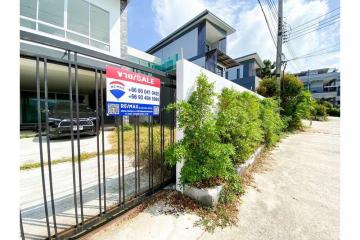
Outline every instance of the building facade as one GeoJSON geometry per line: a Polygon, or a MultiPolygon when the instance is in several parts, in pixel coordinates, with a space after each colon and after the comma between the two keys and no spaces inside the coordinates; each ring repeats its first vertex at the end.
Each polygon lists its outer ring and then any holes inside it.
{"type": "Polygon", "coordinates": [[[169,61],[175,65],[176,61],[181,58],[188,60],[225,78],[225,73],[227,68],[238,65],[237,62],[226,54],[227,49],[227,36],[235,32],[235,29],[207,10],[206,10],[201,13],[156,44],[147,50],[146,52],[158,58],[163,62],[169,61]]]}
{"type": "Polygon", "coordinates": [[[333,68],[323,68],[319,69],[304,71],[295,74],[304,84],[304,88],[310,91],[315,99],[320,100],[325,100],[330,102],[335,105],[340,105],[340,73],[337,69],[333,68]]]}
{"type": "MultiPolygon", "coordinates": [[[[122,0],[20,0],[20,29],[21,33],[30,34],[37,37],[44,37],[66,43],[69,43],[92,51],[118,58],[123,58],[126,56],[127,44],[127,9],[128,1],[122,0]]],[[[45,58],[53,59],[64,61],[68,59],[67,52],[63,50],[51,47],[41,43],[35,43],[32,41],[26,41],[23,37],[20,42],[20,122],[22,127],[30,126],[35,124],[37,120],[36,111],[36,93],[35,60],[23,56],[41,55],[45,58]]],[[[61,66],[54,64],[48,64],[49,92],[49,107],[57,102],[68,101],[69,97],[68,91],[67,70],[66,66],[61,66]]],[[[94,94],[92,88],[93,84],[93,75],[88,72],[83,70],[79,70],[79,102],[93,107],[95,103],[94,94]]],[[[76,60],[81,64],[103,67],[107,64],[96,59],[79,55],[76,60]]],[[[40,68],[41,72],[43,68],[41,64],[40,68]]],[[[70,58],[74,59],[73,53],[70,58]]]]}
{"type": "Polygon", "coordinates": [[[257,53],[253,53],[248,55],[237,58],[235,60],[239,65],[226,70],[226,77],[227,79],[236,83],[250,90],[255,91],[258,86],[261,79],[260,73],[260,69],[265,66],[257,53]]]}

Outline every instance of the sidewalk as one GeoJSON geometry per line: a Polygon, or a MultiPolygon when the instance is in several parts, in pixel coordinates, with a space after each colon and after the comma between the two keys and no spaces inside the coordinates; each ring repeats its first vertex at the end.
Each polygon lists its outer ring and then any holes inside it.
{"type": "Polygon", "coordinates": [[[82,239],[100,239],[104,240],[117,239],[158,239],[162,240],[173,239],[185,240],[200,239],[217,239],[226,240],[230,239],[253,240],[286,240],[290,239],[295,240],[315,239],[324,240],[339,239],[339,136],[340,118],[329,118],[328,122],[313,122],[313,127],[303,132],[291,135],[284,139],[275,150],[271,152],[268,161],[271,165],[268,171],[254,174],[255,188],[251,187],[247,188],[240,207],[238,226],[215,230],[213,234],[194,226],[199,217],[189,214],[166,214],[164,203],[160,201],[149,207],[132,219],[122,222],[115,220],[97,231],[86,236],[82,239]]]}

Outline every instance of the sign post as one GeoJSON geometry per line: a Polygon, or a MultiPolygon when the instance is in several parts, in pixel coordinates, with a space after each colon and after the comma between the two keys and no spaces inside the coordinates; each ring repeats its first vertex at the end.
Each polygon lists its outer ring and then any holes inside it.
{"type": "Polygon", "coordinates": [[[110,66],[106,66],[106,112],[108,116],[154,116],[159,115],[160,101],[160,89],[161,83],[160,79],[147,75],[129,71],[124,68],[119,68],[110,66]]]}

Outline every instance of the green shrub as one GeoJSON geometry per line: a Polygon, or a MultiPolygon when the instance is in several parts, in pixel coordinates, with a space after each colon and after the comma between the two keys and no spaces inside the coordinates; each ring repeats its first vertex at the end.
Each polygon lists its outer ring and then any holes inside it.
{"type": "Polygon", "coordinates": [[[240,93],[233,89],[224,88],[219,98],[218,107],[218,111],[217,128],[222,142],[226,144],[233,144],[235,151],[235,155],[232,156],[232,159],[235,164],[243,163],[254,151],[258,147],[262,140],[262,132],[260,116],[260,103],[258,97],[248,92],[240,93]]]}
{"type": "Polygon", "coordinates": [[[326,120],[328,115],[327,114],[327,107],[324,105],[320,103],[318,105],[317,103],[316,110],[316,116],[317,118],[322,120],[326,120]]]}
{"type": "Polygon", "coordinates": [[[275,144],[280,138],[280,136],[282,132],[285,127],[283,120],[280,115],[280,110],[277,101],[274,100],[270,98],[264,98],[261,102],[261,112],[260,116],[262,123],[261,125],[263,130],[264,136],[264,142],[267,146],[271,146],[275,144]]]}
{"type": "Polygon", "coordinates": [[[338,117],[340,117],[340,108],[338,107],[334,107],[328,111],[328,115],[338,117]]]}
{"type": "Polygon", "coordinates": [[[235,153],[231,144],[225,144],[221,143],[216,127],[215,113],[213,112],[214,98],[216,95],[214,91],[214,83],[209,83],[205,74],[201,73],[196,80],[196,89],[191,95],[188,101],[183,101],[178,103],[172,104],[167,107],[168,111],[177,110],[177,121],[179,128],[183,130],[184,136],[182,140],[166,149],[165,154],[165,162],[171,166],[175,165],[176,162],[185,161],[181,171],[181,184],[193,185],[198,182],[209,183],[214,179],[220,179],[225,180],[229,173],[233,168],[230,157],[235,153]]]}

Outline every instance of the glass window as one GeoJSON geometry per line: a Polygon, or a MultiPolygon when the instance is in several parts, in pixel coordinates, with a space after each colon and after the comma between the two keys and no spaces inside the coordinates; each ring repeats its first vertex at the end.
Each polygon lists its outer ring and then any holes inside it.
{"type": "Polygon", "coordinates": [[[64,0],[39,0],[39,12],[38,14],[39,20],[61,27],[64,27],[64,0]]]}
{"type": "Polygon", "coordinates": [[[89,39],[86,37],[76,34],[67,31],[67,38],[71,40],[78,41],[76,42],[83,43],[89,45],[89,39]]]}
{"type": "Polygon", "coordinates": [[[242,79],[243,78],[243,74],[244,70],[243,71],[244,66],[242,65],[240,65],[239,70],[240,70],[240,74],[239,78],[242,79]]]}
{"type": "Polygon", "coordinates": [[[57,36],[61,37],[65,37],[65,33],[64,30],[53,27],[47,25],[41,24],[39,22],[38,26],[38,30],[43,32],[51,34],[57,36]]]}
{"type": "Polygon", "coordinates": [[[31,28],[32,29],[36,29],[36,23],[35,21],[31,21],[26,19],[22,19],[21,17],[20,21],[20,25],[23,27],[31,28]]]}
{"type": "Polygon", "coordinates": [[[68,29],[85,35],[89,35],[89,3],[83,0],[70,0],[72,1],[68,1],[67,18],[67,25],[68,29]]]}
{"type": "Polygon", "coordinates": [[[20,3],[20,12],[21,16],[23,16],[31,18],[36,19],[37,4],[37,0],[21,0],[20,3]]]}
{"type": "Polygon", "coordinates": [[[93,40],[90,40],[90,45],[103,50],[109,51],[110,48],[108,44],[104,44],[104,43],[93,40]]]}
{"type": "Polygon", "coordinates": [[[91,4],[90,7],[90,37],[100,41],[107,42],[108,44],[109,40],[109,14],[108,12],[97,7],[91,4]]]}
{"type": "Polygon", "coordinates": [[[255,76],[255,64],[254,63],[250,63],[249,66],[249,77],[255,76]]]}

